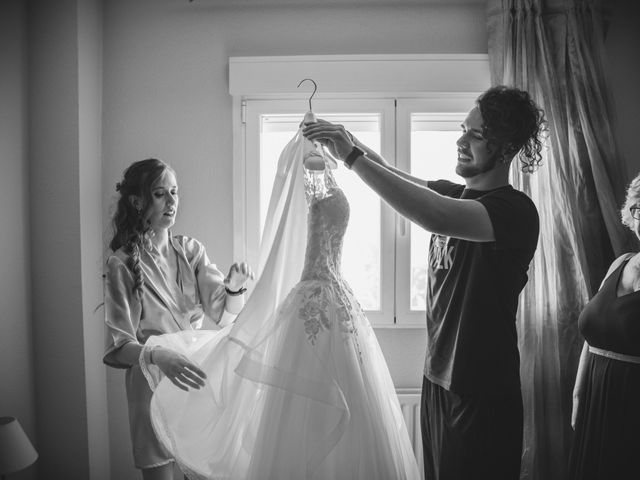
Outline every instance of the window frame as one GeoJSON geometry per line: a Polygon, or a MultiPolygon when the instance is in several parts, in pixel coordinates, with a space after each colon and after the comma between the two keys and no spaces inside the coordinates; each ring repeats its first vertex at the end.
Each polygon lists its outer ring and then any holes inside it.
{"type": "MultiPolygon", "coordinates": [[[[397,127],[396,152],[397,157],[396,166],[401,170],[410,172],[412,163],[411,152],[412,114],[424,114],[428,121],[438,126],[433,130],[443,130],[448,126],[453,129],[459,129],[462,122],[473,105],[477,96],[468,94],[449,97],[398,99],[396,109],[397,127]]],[[[395,264],[396,274],[396,325],[406,327],[425,325],[425,310],[412,310],[410,303],[411,287],[410,283],[411,255],[411,227],[408,220],[398,215],[397,220],[396,247],[396,260],[395,264]]],[[[425,257],[429,246],[425,245],[425,257]]],[[[428,180],[438,180],[434,178],[428,180]]]]}

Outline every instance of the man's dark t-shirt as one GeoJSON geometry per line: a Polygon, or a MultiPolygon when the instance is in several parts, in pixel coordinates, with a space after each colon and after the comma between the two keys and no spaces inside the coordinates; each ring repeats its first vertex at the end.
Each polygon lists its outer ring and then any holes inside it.
{"type": "Polygon", "coordinates": [[[432,382],[459,394],[501,395],[517,392],[520,387],[518,346],[515,320],[519,295],[527,281],[527,270],[536,248],[539,230],[539,220],[536,208],[530,198],[510,185],[487,191],[472,190],[450,182],[442,180],[428,183],[428,187],[445,196],[479,201],[486,208],[493,226],[495,242],[474,242],[433,234],[430,243],[427,285],[427,347],[424,374],[432,382]]]}

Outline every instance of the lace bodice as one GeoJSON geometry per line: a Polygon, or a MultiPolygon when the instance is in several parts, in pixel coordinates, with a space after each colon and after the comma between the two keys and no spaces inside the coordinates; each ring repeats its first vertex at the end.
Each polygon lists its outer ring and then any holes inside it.
{"type": "Polygon", "coordinates": [[[304,267],[301,280],[319,280],[336,281],[341,278],[341,256],[343,241],[349,217],[349,205],[345,195],[336,183],[330,170],[327,169],[321,172],[305,172],[305,190],[309,206],[307,243],[304,267]]]}

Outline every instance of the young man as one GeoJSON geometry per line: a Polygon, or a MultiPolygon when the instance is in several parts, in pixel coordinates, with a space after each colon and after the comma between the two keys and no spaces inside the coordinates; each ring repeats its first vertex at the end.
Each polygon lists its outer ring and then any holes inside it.
{"type": "Polygon", "coordinates": [[[511,162],[517,155],[524,172],[532,173],[540,163],[541,142],[539,136],[544,124],[543,114],[527,93],[514,88],[500,86],[491,88],[481,95],[463,123],[459,140],[456,173],[464,179],[465,186],[445,181],[425,181],[392,167],[380,156],[359,142],[341,126],[322,121],[304,126],[303,133],[309,139],[321,142],[399,213],[432,233],[429,258],[427,296],[427,348],[423,383],[421,416],[426,479],[519,479],[523,416],[515,319],[519,295],[527,280],[527,270],[537,244],[539,225],[537,210],[529,198],[509,184],[508,178],[511,162]]]}

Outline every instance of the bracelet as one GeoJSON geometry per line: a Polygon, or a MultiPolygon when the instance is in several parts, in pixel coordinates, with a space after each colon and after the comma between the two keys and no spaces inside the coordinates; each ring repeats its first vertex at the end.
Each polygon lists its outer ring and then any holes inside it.
{"type": "Polygon", "coordinates": [[[225,285],[225,290],[228,295],[233,296],[237,296],[241,295],[247,291],[246,287],[242,287],[238,290],[237,291],[233,291],[228,288],[225,285]]]}
{"type": "Polygon", "coordinates": [[[160,348],[159,344],[151,348],[149,355],[149,363],[156,365],[153,359],[153,353],[155,350],[160,348]]]}

